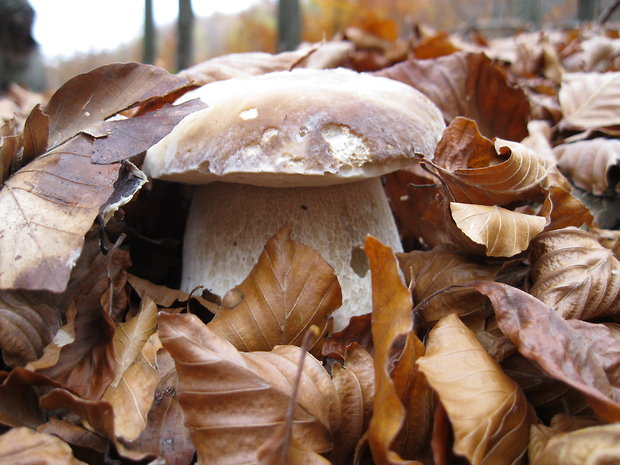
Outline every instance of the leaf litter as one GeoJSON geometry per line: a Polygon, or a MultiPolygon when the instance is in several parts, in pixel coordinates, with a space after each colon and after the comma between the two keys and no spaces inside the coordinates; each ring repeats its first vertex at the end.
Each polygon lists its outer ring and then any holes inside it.
{"type": "Polygon", "coordinates": [[[0,344],[3,366],[0,376],[0,463],[90,463],[247,464],[505,464],[598,463],[620,461],[617,425],[620,420],[620,345],[618,266],[619,220],[612,215],[618,198],[617,30],[551,31],[472,41],[448,33],[423,31],[404,48],[351,27],[345,49],[335,41],[280,55],[256,53],[221,56],[176,75],[154,67],[132,63],[108,65],[71,79],[48,100],[13,87],[8,94],[16,113],[0,129],[0,344]],[[416,165],[386,176],[385,185],[406,251],[398,255],[371,236],[365,243],[373,294],[373,313],[353,319],[342,332],[332,333],[329,315],[342,304],[340,288],[332,269],[315,250],[293,240],[286,225],[265,244],[265,250],[246,279],[225,296],[214,296],[204,289],[178,290],[178,260],[183,230],[175,225],[187,210],[187,190],[147,179],[140,170],[141,155],[200,104],[170,105],[178,96],[196,85],[232,77],[307,66],[328,63],[392,78],[416,87],[438,105],[448,126],[434,154],[419,155],[416,165]]]}

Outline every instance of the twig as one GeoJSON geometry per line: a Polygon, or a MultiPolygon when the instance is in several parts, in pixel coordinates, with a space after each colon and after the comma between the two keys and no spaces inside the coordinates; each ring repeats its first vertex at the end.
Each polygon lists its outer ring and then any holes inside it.
{"type": "Polygon", "coordinates": [[[615,0],[615,2],[609,4],[605,9],[600,15],[599,17],[596,21],[596,25],[599,26],[603,26],[610,18],[620,5],[620,0],[615,0]]]}

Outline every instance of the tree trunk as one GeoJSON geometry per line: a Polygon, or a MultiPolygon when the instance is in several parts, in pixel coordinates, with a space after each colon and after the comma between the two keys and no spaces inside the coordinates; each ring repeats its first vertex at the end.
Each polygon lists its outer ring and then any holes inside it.
{"type": "Polygon", "coordinates": [[[294,50],[300,44],[301,28],[301,20],[299,0],[279,0],[278,5],[278,42],[277,47],[278,51],[294,50]]]}
{"type": "Polygon", "coordinates": [[[142,62],[151,64],[154,63],[156,51],[155,50],[155,33],[153,13],[153,0],[144,0],[144,34],[143,39],[142,62]]]}
{"type": "Polygon", "coordinates": [[[191,0],[179,0],[179,11],[177,27],[177,70],[181,70],[187,68],[193,64],[193,34],[194,16],[191,3],[191,0]]]}

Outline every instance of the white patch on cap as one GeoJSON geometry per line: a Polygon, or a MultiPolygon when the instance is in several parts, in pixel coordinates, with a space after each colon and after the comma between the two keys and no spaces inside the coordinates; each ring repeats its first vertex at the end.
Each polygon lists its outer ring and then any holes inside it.
{"type": "Polygon", "coordinates": [[[329,146],[333,156],[343,162],[349,164],[357,165],[366,163],[371,154],[369,149],[362,137],[352,131],[348,126],[339,124],[327,124],[321,130],[321,135],[329,146]]]}
{"type": "Polygon", "coordinates": [[[250,108],[239,113],[239,117],[244,120],[248,120],[255,119],[258,117],[258,109],[256,108],[250,108]]]}

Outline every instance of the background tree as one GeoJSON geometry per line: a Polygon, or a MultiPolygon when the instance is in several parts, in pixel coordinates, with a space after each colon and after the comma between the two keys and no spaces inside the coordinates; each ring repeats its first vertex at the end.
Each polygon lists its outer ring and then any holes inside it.
{"type": "Polygon", "coordinates": [[[153,0],[144,0],[144,30],[143,45],[142,62],[151,64],[154,63],[156,51],[155,48],[155,32],[153,12],[153,0]]]}
{"type": "Polygon", "coordinates": [[[299,45],[301,34],[301,17],[299,0],[279,0],[278,5],[278,51],[294,50],[299,45]]]}
{"type": "Polygon", "coordinates": [[[187,68],[193,64],[193,39],[194,17],[191,0],[179,0],[179,12],[177,26],[177,70],[181,70],[187,68]]]}

